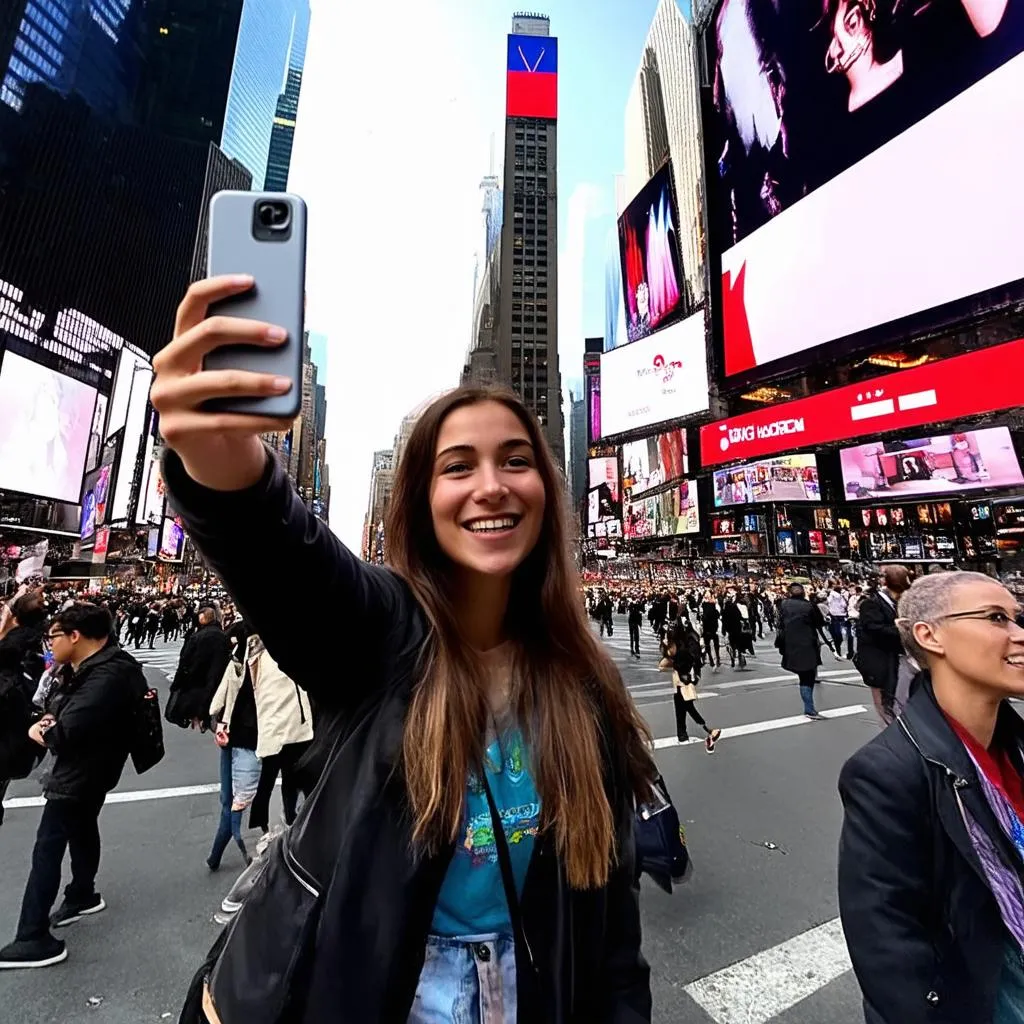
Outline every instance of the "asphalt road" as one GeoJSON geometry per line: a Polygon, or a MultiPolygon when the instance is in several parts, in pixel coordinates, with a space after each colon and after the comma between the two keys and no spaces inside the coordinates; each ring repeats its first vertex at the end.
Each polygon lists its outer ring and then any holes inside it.
{"type": "MultiPolygon", "coordinates": [[[[868,695],[847,662],[836,663],[826,652],[818,708],[840,716],[814,724],[803,719],[794,679],[781,671],[769,634],[748,671],[705,673],[699,707],[707,721],[726,730],[713,757],[698,744],[677,745],[668,676],[657,672],[656,640],[646,630],[641,660],[630,658],[624,620],[617,617],[615,635],[605,641],[660,742],[657,759],[685,825],[696,872],[669,897],[645,879],[642,900],[645,952],[652,966],[656,1021],[683,1024],[852,1024],[864,1019],[836,921],[835,866],[840,809],[834,786],[843,760],[877,731],[868,695]]],[[[221,873],[211,875],[203,864],[217,823],[217,751],[210,737],[168,728],[166,761],[141,779],[128,768],[118,790],[127,802],[108,802],[100,818],[104,852],[98,883],[109,909],[66,930],[70,959],[46,971],[0,972],[0,1021],[22,1024],[130,1024],[176,1019],[188,978],[219,931],[211,917],[239,867],[237,852],[229,847],[221,873]]],[[[12,937],[40,810],[22,803],[40,793],[37,779],[13,784],[0,841],[0,938],[12,937]]],[[[165,695],[179,645],[142,653],[149,678],[165,695]]]]}

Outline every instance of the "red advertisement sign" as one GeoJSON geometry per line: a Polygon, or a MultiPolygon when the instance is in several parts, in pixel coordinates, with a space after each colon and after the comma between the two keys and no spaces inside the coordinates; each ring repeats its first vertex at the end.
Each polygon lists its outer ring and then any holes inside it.
{"type": "Polygon", "coordinates": [[[802,448],[942,422],[1021,405],[1024,374],[1024,338],[1008,343],[894,373],[703,426],[700,430],[701,461],[705,467],[742,461],[802,448]]]}

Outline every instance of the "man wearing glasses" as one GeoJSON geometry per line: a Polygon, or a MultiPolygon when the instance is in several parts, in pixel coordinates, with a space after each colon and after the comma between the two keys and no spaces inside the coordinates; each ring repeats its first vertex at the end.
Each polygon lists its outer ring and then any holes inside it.
{"type": "Polygon", "coordinates": [[[55,615],[45,634],[56,662],[65,667],[66,677],[55,699],[54,712],[43,717],[29,729],[30,740],[54,754],[54,762],[45,790],[46,803],[40,820],[15,940],[0,951],[0,969],[49,966],[67,959],[65,943],[53,936],[51,928],[66,927],[86,915],[103,911],[106,905],[94,885],[100,857],[98,817],[107,793],[118,784],[131,746],[134,707],[148,688],[140,664],[111,640],[112,620],[107,609],[88,603],[74,603],[55,615]],[[59,910],[49,916],[59,891],[64,853],[70,848],[73,876],[59,910]]]}

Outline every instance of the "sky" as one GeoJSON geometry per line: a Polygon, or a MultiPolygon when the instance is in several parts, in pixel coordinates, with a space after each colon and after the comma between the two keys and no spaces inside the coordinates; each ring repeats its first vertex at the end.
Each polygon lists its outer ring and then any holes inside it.
{"type": "MultiPolygon", "coordinates": [[[[506,39],[515,7],[489,0],[394,0],[385,6],[314,0],[289,187],[308,203],[307,328],[327,336],[327,445],[331,487],[330,525],[347,545],[358,550],[366,510],[373,450],[390,448],[403,416],[431,396],[456,385],[470,340],[474,258],[482,228],[480,180],[487,171],[491,134],[500,158],[503,140],[506,39]]],[[[583,337],[603,334],[604,239],[615,217],[614,175],[623,169],[623,113],[658,0],[549,0],[535,9],[550,16],[552,34],[559,37],[559,350],[564,385],[581,375],[583,337]]]]}

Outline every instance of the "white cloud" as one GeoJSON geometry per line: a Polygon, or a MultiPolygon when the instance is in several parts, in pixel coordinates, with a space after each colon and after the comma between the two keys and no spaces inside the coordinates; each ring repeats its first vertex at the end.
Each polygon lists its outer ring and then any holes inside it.
{"type": "MultiPolygon", "coordinates": [[[[309,209],[307,325],[328,336],[328,456],[332,491],[331,525],[348,546],[358,548],[365,515],[372,451],[390,446],[402,417],[428,395],[457,384],[469,338],[473,261],[480,211],[479,179],[486,170],[488,138],[496,122],[474,79],[474,68],[458,58],[461,30],[450,13],[406,0],[388,8],[314,0],[309,47],[298,116],[289,188],[306,199],[309,209]]],[[[503,67],[504,36],[495,38],[497,68],[503,67]]]]}

